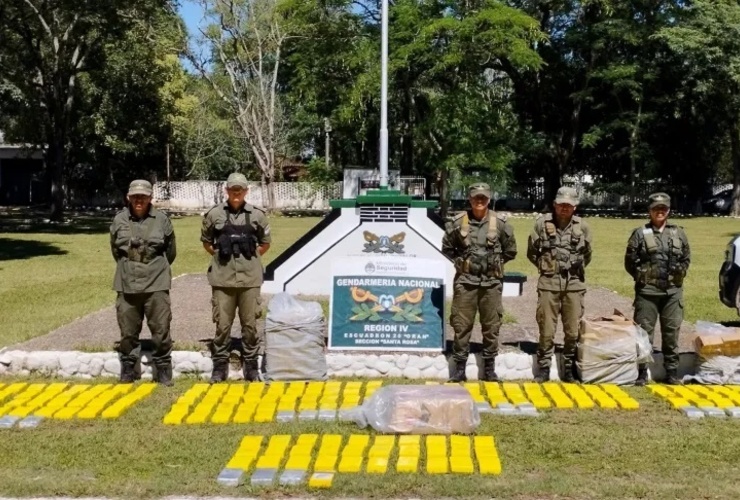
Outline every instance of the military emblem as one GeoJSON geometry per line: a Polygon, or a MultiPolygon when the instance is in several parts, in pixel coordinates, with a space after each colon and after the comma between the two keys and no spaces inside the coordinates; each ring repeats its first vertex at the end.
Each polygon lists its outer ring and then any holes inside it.
{"type": "Polygon", "coordinates": [[[402,243],[405,238],[405,231],[391,236],[378,236],[369,231],[363,231],[363,235],[366,242],[364,246],[363,252],[368,253],[389,253],[404,254],[404,246],[402,243]]]}
{"type": "Polygon", "coordinates": [[[420,288],[408,290],[397,296],[387,294],[375,295],[369,291],[358,287],[351,287],[350,292],[355,305],[352,309],[353,314],[349,321],[379,321],[384,319],[396,322],[423,322],[422,310],[419,304],[422,300],[424,295],[424,290],[420,288]],[[390,318],[380,315],[385,313],[393,314],[390,318]]]}

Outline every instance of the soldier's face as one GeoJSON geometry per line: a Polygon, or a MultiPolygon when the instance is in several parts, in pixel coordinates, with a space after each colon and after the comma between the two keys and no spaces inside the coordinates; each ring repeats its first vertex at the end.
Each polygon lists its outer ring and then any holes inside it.
{"type": "Polygon", "coordinates": [[[576,206],[566,203],[554,203],[554,208],[555,214],[558,219],[569,219],[573,214],[575,210],[576,206]]]}
{"type": "Polygon", "coordinates": [[[670,210],[668,207],[660,205],[650,209],[650,218],[652,223],[656,226],[660,226],[665,223],[668,217],[670,210]]]}
{"type": "Polygon", "coordinates": [[[134,215],[137,217],[142,217],[147,211],[153,197],[145,195],[140,194],[128,195],[127,197],[130,205],[134,215]]]}
{"type": "Polygon", "coordinates": [[[227,188],[226,191],[228,198],[228,203],[233,206],[238,206],[245,202],[244,200],[248,190],[238,186],[232,186],[234,187],[227,188]]]}
{"type": "Polygon", "coordinates": [[[469,198],[471,206],[474,210],[485,210],[488,206],[490,200],[484,195],[478,195],[469,198]]]}

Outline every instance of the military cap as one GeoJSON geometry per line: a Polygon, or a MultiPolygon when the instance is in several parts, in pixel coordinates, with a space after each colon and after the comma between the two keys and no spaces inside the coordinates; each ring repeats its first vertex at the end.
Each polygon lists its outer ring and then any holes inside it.
{"type": "Polygon", "coordinates": [[[491,193],[490,186],[486,183],[476,183],[469,186],[469,195],[471,198],[479,195],[483,195],[487,198],[491,199],[491,193]]]}
{"type": "Polygon", "coordinates": [[[559,188],[556,194],[555,203],[558,204],[569,204],[573,206],[577,206],[579,202],[579,197],[575,188],[564,186],[559,188]]]}
{"type": "Polygon", "coordinates": [[[235,187],[237,186],[247,190],[248,186],[248,182],[246,176],[240,173],[233,173],[228,176],[227,182],[227,188],[235,187]]]}
{"type": "Polygon", "coordinates": [[[649,195],[649,210],[659,206],[664,206],[670,209],[670,204],[671,200],[669,195],[663,192],[659,192],[649,195]]]}
{"type": "Polygon", "coordinates": [[[128,193],[129,196],[135,195],[139,195],[152,196],[153,190],[152,185],[148,180],[138,179],[131,182],[129,186],[128,193]]]}

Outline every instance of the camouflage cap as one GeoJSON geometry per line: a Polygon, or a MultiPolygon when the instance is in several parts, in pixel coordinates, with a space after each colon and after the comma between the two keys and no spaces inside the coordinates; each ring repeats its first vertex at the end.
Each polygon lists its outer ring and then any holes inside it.
{"type": "Polygon", "coordinates": [[[248,182],[246,176],[240,173],[233,173],[228,176],[227,182],[227,188],[236,187],[236,186],[241,187],[244,189],[248,189],[248,182]]]}
{"type": "Polygon", "coordinates": [[[131,182],[129,186],[128,193],[129,196],[135,195],[139,195],[152,196],[153,190],[152,185],[148,180],[138,179],[131,182]]]}
{"type": "Polygon", "coordinates": [[[659,206],[664,206],[670,208],[671,201],[670,197],[667,193],[661,192],[650,194],[649,199],[649,210],[659,206]]]}
{"type": "Polygon", "coordinates": [[[564,186],[559,188],[556,194],[555,203],[558,204],[569,204],[573,206],[577,206],[579,202],[579,197],[575,188],[564,186]]]}
{"type": "Polygon", "coordinates": [[[471,198],[479,195],[483,195],[487,198],[491,199],[491,193],[490,186],[486,183],[476,183],[469,186],[469,195],[471,198]]]}

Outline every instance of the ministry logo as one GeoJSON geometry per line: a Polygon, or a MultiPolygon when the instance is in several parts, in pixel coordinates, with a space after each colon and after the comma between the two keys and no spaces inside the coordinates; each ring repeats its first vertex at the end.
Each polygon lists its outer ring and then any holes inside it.
{"type": "Polygon", "coordinates": [[[376,270],[376,269],[375,265],[371,262],[368,262],[365,267],[365,272],[369,274],[373,274],[376,270]]]}

